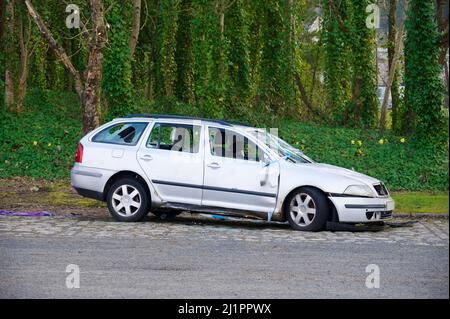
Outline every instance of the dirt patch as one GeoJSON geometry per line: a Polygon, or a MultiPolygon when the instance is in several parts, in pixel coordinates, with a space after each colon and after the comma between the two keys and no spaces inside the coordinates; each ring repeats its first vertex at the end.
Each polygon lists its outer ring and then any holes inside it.
{"type": "Polygon", "coordinates": [[[0,179],[0,210],[23,211],[38,211],[42,210],[51,212],[56,216],[72,216],[102,218],[109,216],[105,203],[83,197],[77,194],[71,186],[69,181],[65,180],[55,180],[51,181],[42,179],[34,179],[26,177],[17,177],[9,179],[0,179]]]}

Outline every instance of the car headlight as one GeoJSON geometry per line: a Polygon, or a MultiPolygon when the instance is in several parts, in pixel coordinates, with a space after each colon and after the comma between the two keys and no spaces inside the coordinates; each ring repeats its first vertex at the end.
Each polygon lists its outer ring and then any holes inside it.
{"type": "Polygon", "coordinates": [[[344,194],[349,195],[358,196],[371,197],[375,197],[375,194],[369,186],[365,185],[349,185],[344,192],[344,194]]]}

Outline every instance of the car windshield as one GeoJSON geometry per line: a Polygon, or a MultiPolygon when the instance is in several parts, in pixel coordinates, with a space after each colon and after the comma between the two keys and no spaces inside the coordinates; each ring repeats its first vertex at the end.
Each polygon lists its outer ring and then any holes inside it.
{"type": "Polygon", "coordinates": [[[275,135],[271,134],[264,130],[252,129],[247,131],[253,135],[256,139],[277,153],[281,157],[287,161],[295,163],[313,163],[314,161],[303,153],[302,151],[292,146],[286,142],[275,135]]]}

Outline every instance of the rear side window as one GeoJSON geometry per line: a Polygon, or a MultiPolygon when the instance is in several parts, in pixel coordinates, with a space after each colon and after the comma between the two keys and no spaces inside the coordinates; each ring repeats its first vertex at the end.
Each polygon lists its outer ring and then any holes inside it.
{"type": "Polygon", "coordinates": [[[107,143],[125,145],[136,145],[140,138],[148,123],[139,122],[134,123],[120,123],[110,126],[96,134],[91,141],[96,142],[107,143]]]}
{"type": "Polygon", "coordinates": [[[151,148],[174,151],[193,153],[197,153],[199,149],[201,127],[197,126],[181,124],[156,123],[153,128],[146,147],[151,148]]]}

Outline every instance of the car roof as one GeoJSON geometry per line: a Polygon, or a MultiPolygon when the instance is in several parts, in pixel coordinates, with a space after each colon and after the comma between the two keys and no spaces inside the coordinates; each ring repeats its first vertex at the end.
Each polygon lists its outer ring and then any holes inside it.
{"type": "Polygon", "coordinates": [[[224,126],[237,127],[249,127],[248,125],[231,121],[213,119],[198,117],[187,116],[177,115],[155,114],[132,114],[119,118],[122,119],[157,119],[180,120],[195,120],[213,123],[219,124],[224,126]]]}

